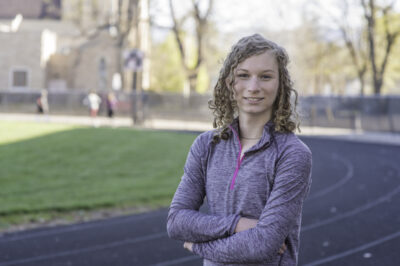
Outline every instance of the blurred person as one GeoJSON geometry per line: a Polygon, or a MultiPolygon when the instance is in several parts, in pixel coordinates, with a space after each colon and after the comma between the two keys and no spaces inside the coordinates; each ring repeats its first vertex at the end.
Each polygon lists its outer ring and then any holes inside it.
{"type": "Polygon", "coordinates": [[[298,265],[298,256],[302,206],[311,186],[311,167],[312,161],[311,150],[293,133],[299,126],[296,113],[297,97],[287,67],[289,59],[285,49],[258,34],[240,39],[234,46],[224,62],[209,106],[214,115],[214,130],[200,134],[191,146],[184,169],[184,173],[171,203],[167,220],[167,232],[171,238],[184,241],[184,248],[202,257],[205,265],[298,265]],[[198,211],[207,196],[208,214],[198,211]],[[293,94],[295,102],[290,102],[293,94]]]}
{"type": "Polygon", "coordinates": [[[90,113],[90,115],[92,119],[93,126],[98,127],[99,125],[97,118],[98,112],[102,101],[99,95],[93,90],[91,90],[87,97],[87,102],[89,107],[90,113]]]}
{"type": "Polygon", "coordinates": [[[109,92],[107,95],[106,99],[107,115],[110,119],[111,118],[114,116],[115,110],[117,103],[117,99],[113,92],[109,92]]]}
{"type": "Polygon", "coordinates": [[[37,108],[37,112],[41,114],[48,114],[49,110],[48,99],[48,95],[47,90],[43,89],[41,92],[40,96],[37,98],[36,102],[37,108]]]}
{"type": "Polygon", "coordinates": [[[48,118],[49,110],[48,97],[48,93],[46,89],[42,89],[41,92],[40,96],[37,98],[36,103],[37,109],[37,113],[41,115],[44,115],[46,119],[48,118]]]}
{"type": "Polygon", "coordinates": [[[107,112],[107,116],[110,118],[111,122],[111,126],[114,127],[115,127],[115,121],[116,120],[112,119],[115,113],[115,111],[117,104],[117,99],[114,93],[113,92],[109,92],[106,96],[106,102],[107,112]]]}

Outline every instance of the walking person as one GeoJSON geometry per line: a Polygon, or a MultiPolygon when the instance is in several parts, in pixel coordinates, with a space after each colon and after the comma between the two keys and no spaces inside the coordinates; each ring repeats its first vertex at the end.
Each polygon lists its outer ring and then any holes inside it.
{"type": "Polygon", "coordinates": [[[36,99],[37,112],[39,115],[43,115],[45,120],[47,121],[48,119],[49,110],[48,97],[48,93],[46,89],[42,89],[41,92],[40,96],[36,99]]]}
{"type": "Polygon", "coordinates": [[[102,101],[100,97],[98,96],[94,90],[91,90],[87,97],[88,104],[89,106],[90,114],[92,121],[92,123],[94,127],[98,127],[99,125],[99,123],[97,119],[97,115],[102,101]]]}
{"type": "Polygon", "coordinates": [[[115,110],[117,103],[117,99],[112,91],[107,94],[106,101],[107,111],[107,115],[110,119],[111,118],[114,116],[115,110]]]}
{"type": "Polygon", "coordinates": [[[289,57],[283,48],[259,35],[255,34],[241,39],[232,48],[225,61],[214,89],[213,99],[208,103],[214,115],[214,130],[200,134],[191,146],[184,169],[184,174],[173,198],[167,218],[167,232],[171,238],[184,241],[184,248],[202,257],[205,265],[297,265],[298,257],[302,206],[311,186],[311,151],[294,133],[298,125],[296,118],[297,93],[293,88],[292,82],[287,67],[289,57]],[[198,212],[206,196],[209,209],[208,213],[198,212]],[[295,101],[290,102],[293,94],[295,101]]]}
{"type": "Polygon", "coordinates": [[[117,99],[114,93],[113,92],[109,92],[106,97],[107,117],[108,116],[110,119],[112,127],[115,127],[115,120],[112,119],[115,113],[115,111],[117,104],[117,99]]]}

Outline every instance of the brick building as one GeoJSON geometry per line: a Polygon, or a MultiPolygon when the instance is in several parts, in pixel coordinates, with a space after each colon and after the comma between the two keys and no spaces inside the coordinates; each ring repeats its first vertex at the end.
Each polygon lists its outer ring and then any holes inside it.
{"type": "Polygon", "coordinates": [[[147,49],[140,44],[144,42],[138,27],[146,23],[148,28],[148,21],[140,21],[140,11],[147,7],[147,0],[124,0],[120,1],[106,0],[93,1],[87,0],[70,0],[66,1],[58,0],[47,1],[39,0],[0,0],[0,90],[18,91],[23,90],[47,88],[51,91],[74,89],[86,90],[95,89],[103,91],[111,89],[113,75],[120,72],[125,78],[125,88],[129,88],[129,73],[124,73],[122,63],[122,55],[124,50],[130,48],[147,49]],[[124,17],[115,17],[124,13],[117,10],[122,8],[134,12],[126,24],[130,27],[121,42],[121,29],[115,27],[117,21],[123,21],[124,17]]]}

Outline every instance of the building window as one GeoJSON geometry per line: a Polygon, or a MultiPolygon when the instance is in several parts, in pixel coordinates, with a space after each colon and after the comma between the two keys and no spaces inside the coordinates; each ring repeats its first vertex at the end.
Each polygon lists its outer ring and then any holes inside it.
{"type": "Polygon", "coordinates": [[[11,81],[12,84],[11,84],[13,88],[27,88],[28,86],[28,72],[27,70],[19,69],[14,69],[16,70],[12,70],[11,81]]]}

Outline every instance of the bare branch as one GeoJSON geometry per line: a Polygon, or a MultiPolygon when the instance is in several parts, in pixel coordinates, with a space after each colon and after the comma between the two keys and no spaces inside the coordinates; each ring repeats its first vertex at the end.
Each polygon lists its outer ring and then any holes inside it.
{"type": "Polygon", "coordinates": [[[202,14],[199,0],[191,0],[192,6],[191,12],[186,13],[181,19],[179,23],[174,10],[173,0],[169,0],[169,4],[171,17],[173,23],[172,30],[174,34],[181,56],[181,62],[185,72],[187,80],[189,81],[190,91],[194,91],[196,87],[197,80],[200,67],[203,61],[204,40],[207,28],[208,22],[208,18],[211,13],[212,5],[213,0],[209,0],[209,5],[205,13],[202,14]],[[183,41],[180,34],[182,33],[181,27],[187,18],[193,19],[195,24],[195,36],[197,44],[197,55],[195,64],[192,66],[188,66],[186,61],[185,47],[184,49],[183,41]]]}
{"type": "Polygon", "coordinates": [[[199,67],[202,61],[202,40],[203,34],[204,22],[200,14],[199,4],[198,1],[192,0],[193,7],[195,20],[196,22],[196,29],[197,49],[197,59],[196,63],[194,67],[195,69],[199,67]]]}
{"type": "Polygon", "coordinates": [[[382,78],[383,77],[387,64],[389,56],[390,53],[393,45],[394,44],[397,37],[400,33],[400,29],[396,31],[393,33],[390,32],[389,27],[389,10],[391,10],[393,2],[392,4],[387,6],[382,10],[383,15],[384,31],[385,29],[386,44],[385,55],[381,65],[381,70],[380,68],[379,74],[382,78]]]}
{"type": "Polygon", "coordinates": [[[211,14],[213,7],[214,0],[213,2],[213,0],[209,0],[208,8],[204,17],[206,18],[210,18],[209,17],[211,14]]]}
{"type": "Polygon", "coordinates": [[[185,62],[186,61],[185,58],[186,58],[185,51],[183,45],[183,43],[180,36],[180,31],[179,26],[177,21],[173,4],[172,0],[169,0],[169,3],[171,18],[173,22],[172,30],[176,39],[181,56],[182,65],[183,65],[185,69],[187,68],[185,62]]]}

